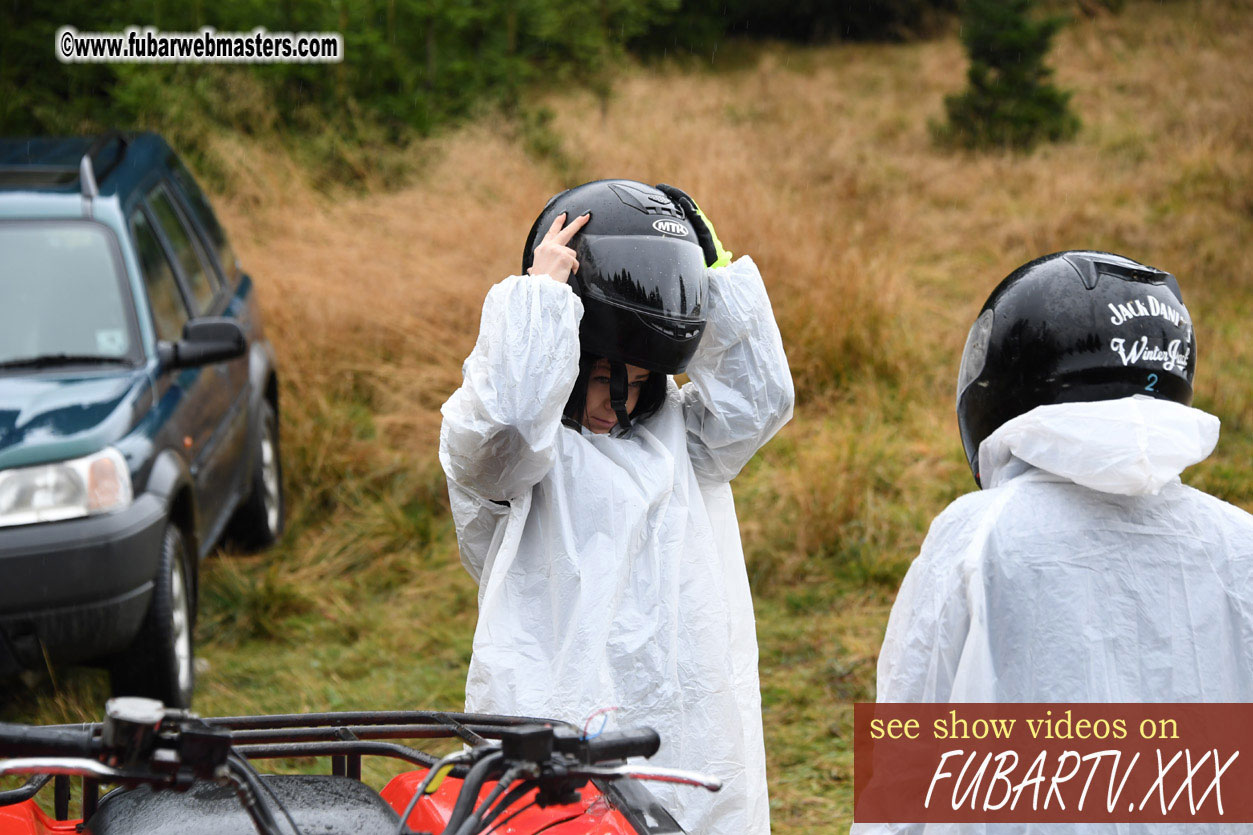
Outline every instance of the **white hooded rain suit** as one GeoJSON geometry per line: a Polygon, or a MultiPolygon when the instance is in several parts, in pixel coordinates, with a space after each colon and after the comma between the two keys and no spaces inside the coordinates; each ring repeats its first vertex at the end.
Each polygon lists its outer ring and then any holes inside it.
{"type": "MultiPolygon", "coordinates": [[[[890,702],[1253,702],[1253,515],[1180,483],[1181,470],[1208,457],[1218,440],[1219,420],[1209,414],[1171,402],[1139,396],[1118,400],[1041,406],[998,427],[980,446],[980,471],[987,489],[959,498],[934,521],[920,554],[910,568],[893,607],[878,664],[878,700],[890,702]]],[[[908,826],[854,826],[854,832],[1001,833],[1051,832],[1152,833],[1206,831],[1199,826],[933,824],[908,826]]]]}
{"type": "Polygon", "coordinates": [[[766,835],[769,825],[753,610],[729,482],[791,415],[794,387],[762,279],[751,259],[709,272],[708,326],[687,371],[691,381],[680,390],[671,381],[665,403],[656,414],[625,432],[596,435],[562,426],[562,412],[578,375],[580,301],[568,286],[544,276],[513,276],[492,288],[485,302],[477,345],[463,367],[464,383],[443,407],[440,456],[448,481],[463,563],[480,584],[478,621],[467,685],[467,710],[554,717],[578,724],[599,708],[616,707],[618,727],[651,726],[661,734],[662,748],[652,763],[709,772],[726,781],[721,793],[655,783],[649,788],[692,835],[766,835]]]}

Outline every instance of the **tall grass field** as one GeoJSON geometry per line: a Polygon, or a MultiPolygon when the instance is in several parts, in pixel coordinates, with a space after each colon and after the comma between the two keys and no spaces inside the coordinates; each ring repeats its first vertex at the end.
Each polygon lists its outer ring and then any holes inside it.
{"type": "MultiPolygon", "coordinates": [[[[710,67],[624,66],[607,99],[577,89],[528,102],[524,119],[490,115],[411,148],[407,179],[362,192],[322,192],[293,160],[258,139],[222,134],[209,148],[228,182],[216,201],[243,263],[255,280],[280,363],[282,439],[290,520],[282,545],[259,556],[220,551],[202,566],[197,709],[204,714],[376,708],[460,708],[476,613],[476,586],[460,565],[437,451],[440,404],[457,388],[487,288],[518,269],[525,233],[548,197],[568,184],[606,176],[675,183],[697,197],[728,247],[761,265],[799,392],[795,418],[733,484],[756,606],[774,831],[829,834],[852,820],[852,702],[874,699],[875,660],[894,594],[934,515],[974,485],[961,451],[953,408],[957,364],[968,329],[991,288],[1014,267],[1041,254],[1080,247],[1116,251],[1177,274],[1197,327],[1196,406],[1220,417],[1224,429],[1214,456],[1184,474],[1186,482],[1253,511],[1253,61],[1253,6],[1236,0],[1133,2],[1119,14],[1077,19],[1059,34],[1050,60],[1084,124],[1076,140],[1027,155],[953,153],[933,146],[927,121],[942,118],[942,97],[963,87],[966,61],[956,36],[907,45],[737,48],[710,67]]],[[[67,669],[13,686],[0,711],[8,721],[78,721],[99,717],[108,686],[100,671],[67,669]]]]}

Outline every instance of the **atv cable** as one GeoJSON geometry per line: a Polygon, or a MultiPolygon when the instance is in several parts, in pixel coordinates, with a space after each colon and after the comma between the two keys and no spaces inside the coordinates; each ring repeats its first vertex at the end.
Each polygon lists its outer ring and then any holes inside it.
{"type": "MultiPolygon", "coordinates": [[[[483,815],[480,825],[476,831],[485,832],[496,828],[514,817],[517,813],[512,814],[499,823],[493,824],[493,821],[511,806],[537,787],[538,783],[534,780],[524,780],[508,792],[493,808],[483,815]]],[[[521,808],[526,808],[536,803],[534,801],[521,808]]]]}
{"type": "Polygon", "coordinates": [[[452,765],[468,761],[473,753],[465,750],[447,755],[430,767],[415,791],[401,816],[395,835],[404,835],[408,831],[407,822],[417,803],[425,793],[427,788],[439,773],[452,765]]]}
{"type": "Polygon", "coordinates": [[[0,791],[0,807],[11,805],[29,800],[37,794],[53,777],[49,774],[39,774],[31,777],[21,786],[10,790],[0,791]]]}
{"type": "Polygon", "coordinates": [[[261,835],[285,835],[267,805],[262,801],[261,796],[264,790],[257,772],[246,759],[232,752],[227,758],[228,778],[236,788],[236,794],[261,835]]]}
{"type": "Polygon", "coordinates": [[[526,770],[526,766],[520,765],[512,765],[505,772],[482,803],[466,819],[457,829],[453,831],[452,835],[472,835],[481,830],[483,823],[483,816],[488,813],[493,805],[526,770]]]}
{"type": "Polygon", "coordinates": [[[490,775],[501,769],[505,756],[499,751],[493,751],[485,756],[476,763],[464,779],[452,812],[445,826],[445,832],[456,833],[474,809],[480,790],[490,775]]]}
{"type": "MultiPolygon", "coordinates": [[[[287,819],[292,828],[294,835],[300,835],[300,830],[287,806],[272,786],[258,774],[258,781],[260,784],[271,797],[287,819]]],[[[255,772],[255,767],[245,759],[249,767],[255,772]]]]}

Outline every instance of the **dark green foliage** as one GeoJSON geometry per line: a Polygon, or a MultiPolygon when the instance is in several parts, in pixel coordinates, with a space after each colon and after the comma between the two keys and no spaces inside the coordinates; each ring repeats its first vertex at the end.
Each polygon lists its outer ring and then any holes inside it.
{"type": "Polygon", "coordinates": [[[633,49],[649,54],[693,52],[706,55],[716,50],[718,43],[728,35],[752,38],[777,38],[795,42],[812,43],[836,40],[900,40],[933,33],[942,21],[958,7],[956,0],[792,0],[683,0],[679,9],[662,24],[649,30],[632,44],[633,49]]]}
{"type": "Polygon", "coordinates": [[[1035,20],[1031,15],[1033,0],[966,0],[962,18],[962,39],[970,57],[967,91],[944,99],[949,122],[935,129],[938,139],[968,148],[995,147],[1029,149],[1042,141],[1057,141],[1071,138],[1078,130],[1080,122],[1069,108],[1070,95],[1050,83],[1052,72],[1044,63],[1052,38],[1064,21],[1058,16],[1035,20]]]}
{"type": "Polygon", "coordinates": [[[354,149],[397,142],[463,115],[482,101],[511,104],[525,86],[538,82],[605,83],[626,42],[676,8],[679,0],[597,0],[561,4],[546,0],[343,0],[333,3],[266,2],[262,0],[220,0],[189,3],[68,0],[42,6],[17,0],[0,6],[0,133],[8,135],[74,133],[113,127],[160,129],[193,154],[200,138],[217,126],[247,133],[280,131],[284,137],[307,137],[306,148],[321,148],[336,179],[353,178],[354,149]],[[61,64],[54,55],[54,32],[67,23],[82,32],[120,31],[129,25],[152,26],[167,32],[191,32],[208,25],[223,33],[264,27],[272,32],[341,32],[345,41],[345,60],[338,64],[61,64]]]}
{"type": "Polygon", "coordinates": [[[517,135],[532,158],[547,162],[555,171],[560,181],[572,186],[587,179],[581,171],[579,162],[567,150],[560,135],[552,126],[554,114],[551,109],[542,106],[537,108],[518,108],[516,121],[517,135]]]}
{"type": "Polygon", "coordinates": [[[84,133],[111,128],[160,130],[212,180],[218,167],[208,150],[210,137],[226,131],[278,137],[325,180],[358,181],[386,174],[392,149],[485,105],[503,107],[520,118],[527,137],[542,136],[521,96],[537,85],[582,84],[604,97],[628,46],[660,53],[671,43],[690,52],[730,34],[779,37],[805,41],[841,37],[899,37],[919,30],[958,0],[839,0],[800,0],[781,4],[773,0],[345,0],[301,4],[293,0],[223,0],[176,3],[169,0],[64,0],[47,4],[10,0],[0,4],[0,135],[84,133]],[[129,26],[150,26],[166,32],[191,32],[208,25],[220,32],[248,32],[259,26],[273,32],[342,32],[345,60],[338,64],[61,64],[54,55],[54,33],[64,24],[86,32],[119,32],[129,26]]]}

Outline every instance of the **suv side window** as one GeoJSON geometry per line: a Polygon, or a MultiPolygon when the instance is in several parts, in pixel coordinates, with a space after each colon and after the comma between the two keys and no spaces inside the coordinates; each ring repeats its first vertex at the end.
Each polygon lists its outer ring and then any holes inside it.
{"type": "Polygon", "coordinates": [[[186,228],[166,189],[159,187],[149,194],[148,201],[158,225],[172,248],[175,260],[179,265],[193,304],[195,315],[203,315],[209,312],[217,292],[215,282],[206,266],[202,253],[186,228]]]}
{"type": "Polygon", "coordinates": [[[158,339],[174,342],[181,337],[183,327],[188,318],[187,308],[175,278],[172,267],[145,214],[137,210],[132,216],[130,222],[137,248],[158,339]]]}
{"type": "Polygon", "coordinates": [[[172,157],[169,161],[171,177],[180,188],[192,213],[208,237],[211,248],[216,251],[217,259],[227,285],[233,286],[238,278],[238,270],[236,257],[204,194],[191,174],[177,157],[172,157]]]}

